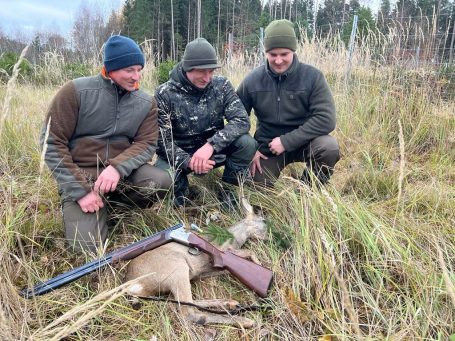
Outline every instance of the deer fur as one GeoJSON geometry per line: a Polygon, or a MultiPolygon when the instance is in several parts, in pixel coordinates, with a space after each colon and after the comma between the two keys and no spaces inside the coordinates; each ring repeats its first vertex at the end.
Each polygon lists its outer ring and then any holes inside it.
{"type": "MultiPolygon", "coordinates": [[[[128,287],[128,293],[133,296],[142,297],[154,296],[171,292],[176,300],[184,302],[191,302],[207,308],[215,308],[234,309],[239,303],[233,300],[207,300],[193,301],[190,281],[196,278],[206,277],[222,272],[212,266],[211,257],[203,252],[196,256],[188,253],[188,247],[175,242],[171,242],[155,249],[144,253],[132,260],[127,267],[126,280],[132,280],[151,272],[151,275],[128,287]]],[[[246,218],[228,229],[234,238],[224,243],[219,249],[228,250],[242,257],[248,257],[258,263],[256,257],[250,252],[240,249],[249,238],[262,240],[266,239],[266,230],[263,218],[255,214],[251,206],[246,199],[242,199],[242,204],[246,211],[246,218]]],[[[256,324],[250,319],[240,316],[231,316],[202,312],[186,306],[180,306],[180,311],[185,319],[200,324],[223,324],[234,325],[244,328],[251,328],[256,324]]]]}

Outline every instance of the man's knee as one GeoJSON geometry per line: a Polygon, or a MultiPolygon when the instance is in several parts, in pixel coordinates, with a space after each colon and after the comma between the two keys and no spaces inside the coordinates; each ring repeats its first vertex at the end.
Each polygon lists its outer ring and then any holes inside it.
{"type": "Polygon", "coordinates": [[[227,183],[238,185],[239,179],[243,179],[247,177],[250,164],[253,158],[256,151],[256,142],[249,134],[245,134],[236,139],[226,150],[227,157],[223,174],[222,180],[227,183]]]}
{"type": "Polygon", "coordinates": [[[70,249],[76,252],[81,252],[85,251],[96,252],[97,248],[106,240],[108,231],[107,220],[107,212],[105,208],[101,209],[96,213],[84,213],[77,202],[71,201],[62,201],[62,207],[65,232],[65,237],[70,249]]]}
{"type": "Polygon", "coordinates": [[[235,158],[247,163],[251,162],[251,161],[255,154],[257,149],[257,142],[253,137],[248,134],[242,135],[233,142],[234,149],[235,149],[231,155],[235,158]]]}
{"type": "Polygon", "coordinates": [[[134,186],[142,187],[150,189],[155,189],[161,191],[168,191],[172,186],[172,179],[170,174],[168,171],[149,164],[145,164],[137,169],[131,176],[131,181],[134,186]]]}
{"type": "Polygon", "coordinates": [[[311,151],[315,160],[319,163],[332,167],[339,161],[340,157],[340,153],[338,141],[335,137],[329,135],[326,135],[315,138],[311,143],[311,151]]]}
{"type": "Polygon", "coordinates": [[[255,139],[251,136],[249,134],[246,134],[242,135],[234,142],[237,147],[238,145],[238,148],[246,151],[253,154],[253,156],[257,149],[257,143],[255,139]]]}
{"type": "Polygon", "coordinates": [[[273,187],[276,181],[279,177],[281,172],[285,166],[285,162],[288,158],[286,152],[278,156],[270,156],[266,159],[261,159],[260,162],[262,172],[256,171],[253,179],[255,183],[268,187],[273,187]]]}

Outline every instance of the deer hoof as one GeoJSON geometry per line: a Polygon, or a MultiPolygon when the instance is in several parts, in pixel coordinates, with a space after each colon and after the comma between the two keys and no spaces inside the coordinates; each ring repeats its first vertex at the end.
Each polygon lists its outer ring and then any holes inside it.
{"type": "Polygon", "coordinates": [[[239,327],[247,329],[252,328],[256,326],[256,322],[248,318],[243,317],[239,316],[234,316],[233,319],[236,325],[240,326],[239,327]]]}
{"type": "Polygon", "coordinates": [[[132,309],[137,311],[138,310],[142,307],[142,302],[137,298],[132,298],[130,302],[131,304],[132,309]]]}
{"type": "Polygon", "coordinates": [[[238,302],[234,300],[227,300],[224,305],[226,308],[227,309],[231,310],[237,308],[239,306],[239,302],[238,302]]]}
{"type": "Polygon", "coordinates": [[[215,329],[206,329],[205,331],[204,340],[206,341],[210,341],[215,340],[215,339],[217,332],[215,329]]]}
{"type": "Polygon", "coordinates": [[[192,314],[188,316],[188,320],[192,322],[200,325],[204,325],[207,323],[207,319],[206,315],[200,314],[192,314]]]}

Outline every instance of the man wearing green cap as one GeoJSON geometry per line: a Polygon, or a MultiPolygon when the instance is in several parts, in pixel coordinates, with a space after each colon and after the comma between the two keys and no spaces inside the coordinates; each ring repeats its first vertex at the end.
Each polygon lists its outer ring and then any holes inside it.
{"type": "Polygon", "coordinates": [[[107,205],[115,201],[130,206],[135,205],[146,206],[156,199],[157,194],[162,195],[170,188],[171,182],[164,171],[147,163],[155,153],[158,135],[157,109],[155,99],[137,88],[145,60],[140,48],[134,41],[127,37],[117,35],[109,38],[105,44],[104,53],[104,65],[100,75],[75,79],[65,84],[55,96],[48,110],[41,136],[41,143],[45,156],[45,160],[57,181],[61,198],[66,238],[73,249],[94,251],[104,243],[108,234],[107,217],[107,205]]]}
{"type": "Polygon", "coordinates": [[[272,186],[284,168],[289,164],[295,162],[305,162],[307,166],[301,178],[306,184],[311,185],[312,177],[309,172],[310,169],[321,184],[327,183],[339,158],[339,148],[336,138],[328,134],[334,130],[336,122],[334,101],[328,85],[322,73],[312,66],[299,62],[296,53],[297,41],[293,25],[290,21],[284,19],[271,22],[265,30],[264,42],[267,60],[266,65],[260,66],[247,75],[236,91],[249,114],[253,108],[257,119],[257,128],[254,136],[259,145],[249,171],[256,182],[272,186]]]}
{"type": "MultiPolygon", "coordinates": [[[[161,136],[157,153],[159,157],[156,165],[163,169],[171,169],[174,182],[175,206],[183,206],[185,202],[185,196],[188,186],[188,175],[192,172],[199,175],[206,174],[218,166],[225,165],[222,178],[223,182],[236,185],[248,172],[249,165],[256,150],[256,141],[248,134],[250,126],[248,115],[231,84],[224,76],[214,76],[214,71],[222,66],[218,63],[215,49],[205,38],[198,38],[187,44],[182,61],[175,66],[170,75],[170,79],[156,89],[155,96],[157,100],[159,110],[158,115],[161,136]]],[[[222,190],[221,194],[228,193],[222,199],[227,201],[227,207],[232,208],[234,197],[232,192],[222,190]]]]}

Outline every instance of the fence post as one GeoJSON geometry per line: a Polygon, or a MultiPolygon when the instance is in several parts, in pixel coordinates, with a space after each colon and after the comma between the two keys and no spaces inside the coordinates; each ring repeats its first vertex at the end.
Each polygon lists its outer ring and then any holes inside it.
{"type": "Polygon", "coordinates": [[[355,46],[355,40],[357,29],[358,16],[354,15],[352,28],[350,37],[349,46],[348,62],[347,65],[345,77],[345,87],[347,87],[351,72],[352,58],[355,46]]]}
{"type": "Polygon", "coordinates": [[[234,45],[233,47],[233,34],[231,31],[228,35],[228,55],[227,57],[228,63],[231,63],[232,59],[234,45]]]}
{"type": "Polygon", "coordinates": [[[416,51],[415,62],[415,66],[417,67],[419,66],[420,56],[420,46],[417,46],[416,51]]]}
{"type": "Polygon", "coordinates": [[[452,64],[453,60],[453,53],[455,37],[455,20],[454,20],[452,32],[451,42],[450,45],[449,60],[449,64],[452,64]]]}
{"type": "Polygon", "coordinates": [[[264,57],[265,53],[264,40],[264,28],[262,27],[260,27],[259,46],[259,65],[263,65],[265,62],[264,57]]]}

